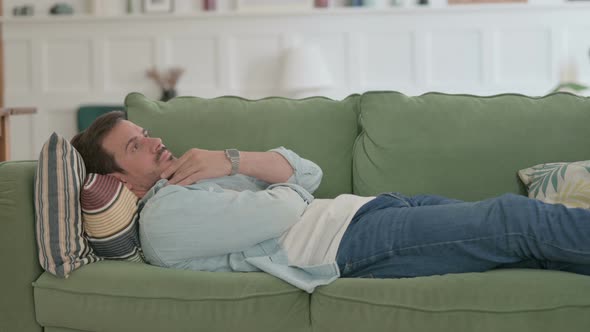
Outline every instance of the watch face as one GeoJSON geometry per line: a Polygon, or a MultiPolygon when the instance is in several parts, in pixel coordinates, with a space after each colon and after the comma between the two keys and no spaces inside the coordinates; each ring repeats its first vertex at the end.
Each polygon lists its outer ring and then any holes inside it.
{"type": "Polygon", "coordinates": [[[227,152],[229,157],[232,158],[239,158],[239,151],[235,149],[228,149],[227,152]]]}

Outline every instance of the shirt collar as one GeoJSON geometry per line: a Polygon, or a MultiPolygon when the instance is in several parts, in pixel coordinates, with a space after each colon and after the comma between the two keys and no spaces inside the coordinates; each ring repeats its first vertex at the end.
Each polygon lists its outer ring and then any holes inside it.
{"type": "Polygon", "coordinates": [[[150,198],[151,198],[161,189],[167,184],[168,180],[166,179],[159,179],[161,180],[157,181],[155,185],[142,197],[138,203],[138,204],[140,208],[144,206],[150,198]]]}

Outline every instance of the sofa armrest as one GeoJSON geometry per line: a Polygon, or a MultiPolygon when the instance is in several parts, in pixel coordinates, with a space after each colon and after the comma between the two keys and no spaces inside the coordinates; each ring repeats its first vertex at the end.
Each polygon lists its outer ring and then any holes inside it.
{"type": "Polygon", "coordinates": [[[33,195],[34,186],[33,182],[37,161],[0,162],[0,261],[3,265],[0,280],[0,331],[17,331],[30,332],[43,330],[36,322],[32,283],[43,272],[38,262],[35,234],[35,217],[33,195]]]}

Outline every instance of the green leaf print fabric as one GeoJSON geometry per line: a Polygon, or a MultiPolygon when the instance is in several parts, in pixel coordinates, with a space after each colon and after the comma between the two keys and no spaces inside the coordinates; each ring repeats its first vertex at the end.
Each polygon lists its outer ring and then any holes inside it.
{"type": "Polygon", "coordinates": [[[575,207],[590,208],[590,161],[569,162],[539,164],[519,171],[518,174],[521,180],[528,189],[529,197],[538,199],[548,203],[557,203],[566,205],[568,207],[575,207]]]}

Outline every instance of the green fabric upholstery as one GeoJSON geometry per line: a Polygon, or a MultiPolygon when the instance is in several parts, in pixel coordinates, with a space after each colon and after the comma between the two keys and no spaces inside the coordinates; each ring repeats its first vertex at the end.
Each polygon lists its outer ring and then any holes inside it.
{"type": "Polygon", "coordinates": [[[53,326],[85,331],[142,331],[146,332],[177,331],[253,331],[310,331],[309,320],[309,294],[265,273],[218,273],[168,269],[128,262],[102,261],[77,270],[65,281],[45,273],[34,283],[37,320],[44,326],[53,326]]]}
{"type": "Polygon", "coordinates": [[[416,97],[409,97],[397,92],[371,92],[362,95],[360,120],[363,130],[355,145],[353,173],[354,193],[361,195],[372,195],[387,191],[395,191],[407,194],[429,193],[467,200],[478,200],[508,192],[526,194],[524,187],[517,177],[517,170],[547,162],[590,160],[590,99],[562,93],[540,98],[534,98],[512,94],[485,97],[431,93],[416,97]]]}
{"type": "Polygon", "coordinates": [[[396,279],[341,279],[332,284],[317,290],[312,296],[311,309],[311,318],[314,331],[330,332],[353,331],[409,331],[413,332],[456,331],[494,332],[501,331],[586,331],[590,325],[590,277],[565,272],[518,269],[452,275],[396,279]]]}
{"type": "MultiPolygon", "coordinates": [[[[41,271],[38,261],[34,230],[33,181],[36,162],[0,162],[0,257],[6,267],[0,277],[0,331],[39,332],[42,324],[46,332],[117,331],[317,331],[473,332],[514,331],[522,332],[587,331],[590,324],[590,277],[562,272],[518,269],[406,279],[342,279],[308,294],[264,273],[215,273],[166,269],[136,263],[105,261],[84,266],[72,273],[68,279],[59,279],[41,271]]],[[[371,92],[337,101],[319,97],[297,100],[273,97],[255,101],[234,97],[207,99],[183,97],[164,103],[149,100],[135,92],[126,99],[129,118],[161,137],[174,153],[179,154],[192,147],[215,149],[234,147],[244,150],[263,150],[283,145],[318,163],[325,170],[324,182],[317,192],[317,197],[332,197],[342,193],[373,194],[384,191],[398,191],[408,194],[427,192],[472,200],[507,192],[524,192],[524,187],[518,183],[517,171],[532,165],[554,161],[590,160],[590,107],[588,99],[567,94],[555,94],[542,98],[508,95],[485,97],[431,93],[417,97],[408,97],[396,92],[371,92]]]]}
{"type": "Polygon", "coordinates": [[[44,327],[44,332],[87,332],[85,331],[72,329],[56,327],[46,327],[48,326],[44,327]]]}
{"type": "Polygon", "coordinates": [[[333,197],[341,193],[350,193],[352,189],[351,169],[352,165],[352,147],[358,132],[357,121],[358,113],[357,106],[359,95],[353,95],[342,101],[335,101],[327,98],[319,97],[297,100],[275,97],[255,101],[236,97],[223,97],[212,99],[205,99],[194,97],[178,97],[166,103],[150,100],[138,93],[128,95],[125,102],[129,119],[139,125],[151,130],[153,136],[161,137],[163,141],[174,154],[180,155],[192,147],[217,150],[233,147],[245,151],[264,151],[281,145],[297,152],[300,156],[314,161],[322,168],[324,175],[321,185],[314,195],[318,197],[333,197]]]}
{"type": "Polygon", "coordinates": [[[0,278],[0,331],[23,331],[28,332],[41,331],[41,327],[36,323],[35,318],[32,283],[43,272],[39,264],[35,234],[35,212],[33,202],[34,176],[37,163],[32,161],[16,161],[0,163],[0,259],[4,264],[0,278]]]}
{"type": "Polygon", "coordinates": [[[101,115],[112,111],[119,110],[124,111],[124,106],[120,105],[83,105],[78,108],[77,115],[78,131],[82,131],[86,129],[95,119],[101,115]]]}

